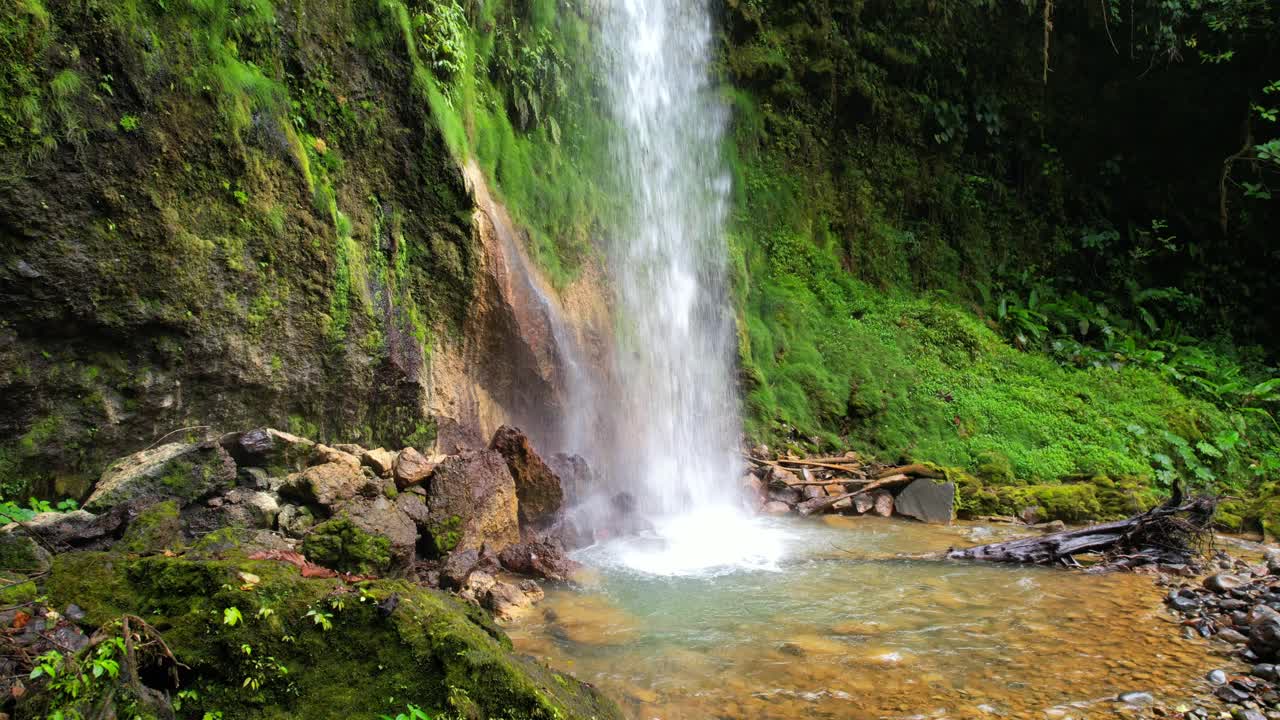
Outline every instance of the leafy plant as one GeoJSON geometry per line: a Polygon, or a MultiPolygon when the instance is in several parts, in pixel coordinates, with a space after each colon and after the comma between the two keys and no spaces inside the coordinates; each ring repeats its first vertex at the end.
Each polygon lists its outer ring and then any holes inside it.
{"type": "Polygon", "coordinates": [[[431,716],[419,707],[410,703],[403,712],[398,713],[394,716],[384,715],[379,715],[379,720],[432,720],[431,716]]]}
{"type": "Polygon", "coordinates": [[[140,121],[137,116],[130,114],[126,114],[119,119],[119,126],[124,132],[131,133],[136,132],[140,126],[140,121]]]}

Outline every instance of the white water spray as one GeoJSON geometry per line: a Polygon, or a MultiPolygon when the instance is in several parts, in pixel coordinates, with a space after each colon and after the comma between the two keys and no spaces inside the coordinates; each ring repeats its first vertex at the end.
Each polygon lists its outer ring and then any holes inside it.
{"type": "Polygon", "coordinates": [[[705,0],[618,0],[608,10],[603,36],[608,52],[611,108],[619,128],[615,151],[628,213],[611,247],[610,264],[619,302],[615,370],[620,392],[621,425],[609,465],[611,476],[635,496],[640,511],[654,518],[661,539],[644,550],[630,544],[615,555],[633,568],[659,573],[684,573],[712,567],[767,564],[776,555],[772,544],[739,509],[738,479],[744,471],[737,451],[740,425],[735,384],[735,321],[728,295],[724,227],[730,183],[719,153],[729,115],[710,79],[711,19],[705,0]]]}

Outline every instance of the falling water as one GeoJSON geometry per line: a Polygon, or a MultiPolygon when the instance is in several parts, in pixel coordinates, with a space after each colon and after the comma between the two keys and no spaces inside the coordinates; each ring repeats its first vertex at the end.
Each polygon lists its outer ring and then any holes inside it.
{"type": "Polygon", "coordinates": [[[724,227],[730,183],[719,153],[728,115],[708,72],[712,40],[711,14],[704,0],[621,0],[610,7],[603,36],[609,55],[610,100],[618,130],[616,152],[628,213],[611,246],[610,261],[617,294],[618,320],[615,371],[620,388],[623,429],[616,440],[610,471],[635,496],[640,510],[656,519],[664,541],[660,555],[633,549],[626,553],[628,564],[659,572],[733,563],[767,554],[753,541],[750,523],[737,511],[737,480],[743,471],[737,451],[740,426],[734,382],[735,322],[728,295],[724,227]]]}

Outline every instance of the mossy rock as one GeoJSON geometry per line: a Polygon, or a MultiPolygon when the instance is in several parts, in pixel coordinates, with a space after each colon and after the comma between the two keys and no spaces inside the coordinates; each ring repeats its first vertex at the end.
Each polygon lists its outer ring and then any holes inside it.
{"type": "Polygon", "coordinates": [[[116,549],[134,553],[158,552],[179,545],[182,537],[182,526],[177,503],[173,501],[164,501],[149,507],[130,523],[120,542],[116,545],[116,549]]]}
{"type": "Polygon", "coordinates": [[[317,525],[304,539],[302,549],[304,554],[313,562],[335,570],[360,574],[370,574],[386,570],[391,564],[391,544],[388,538],[364,531],[349,519],[337,518],[317,525]]]}
{"type": "Polygon", "coordinates": [[[1107,476],[1074,479],[1070,482],[1040,484],[1021,486],[993,486],[985,484],[978,478],[965,472],[948,469],[948,477],[956,479],[959,492],[958,506],[962,514],[972,517],[986,515],[1017,516],[1027,507],[1038,507],[1044,520],[1061,520],[1067,522],[1084,522],[1128,517],[1154,506],[1158,500],[1156,494],[1137,478],[1114,479],[1107,476]]]}
{"type": "Polygon", "coordinates": [[[307,579],[287,563],[248,560],[232,552],[226,558],[196,561],[159,555],[136,559],[113,553],[70,553],[56,557],[47,591],[55,607],[75,602],[87,611],[86,625],[102,624],[126,612],[144,617],[163,634],[171,650],[187,666],[182,683],[200,694],[195,716],[207,711],[250,720],[284,718],[342,719],[394,714],[412,702],[433,716],[560,720],[621,718],[618,708],[587,685],[562,679],[533,661],[511,655],[509,640],[490,622],[478,623],[454,598],[402,581],[380,580],[349,586],[337,579],[307,579]],[[226,609],[237,608],[237,621],[228,625],[226,609]],[[394,610],[385,610],[394,595],[394,610]]]}
{"type": "Polygon", "coordinates": [[[20,530],[15,532],[0,533],[0,570],[22,573],[27,573],[41,571],[47,568],[50,554],[20,530]]]}

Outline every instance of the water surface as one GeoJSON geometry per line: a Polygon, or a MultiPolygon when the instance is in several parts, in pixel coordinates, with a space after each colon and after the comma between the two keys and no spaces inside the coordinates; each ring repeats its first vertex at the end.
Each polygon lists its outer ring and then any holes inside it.
{"type": "Polygon", "coordinates": [[[846,718],[1111,717],[1132,712],[1112,699],[1122,692],[1145,691],[1174,702],[1190,695],[1205,671],[1224,664],[1206,641],[1185,639],[1160,605],[1161,592],[1147,575],[1122,574],[1095,576],[1046,569],[907,559],[898,556],[990,541],[1008,530],[970,525],[943,527],[880,519],[832,517],[813,521],[777,520],[760,529],[783,536],[785,551],[775,565],[660,576],[635,569],[620,546],[596,546],[579,553],[593,568],[584,589],[551,589],[544,603],[509,630],[518,648],[604,688],[635,718],[846,718]]]}

